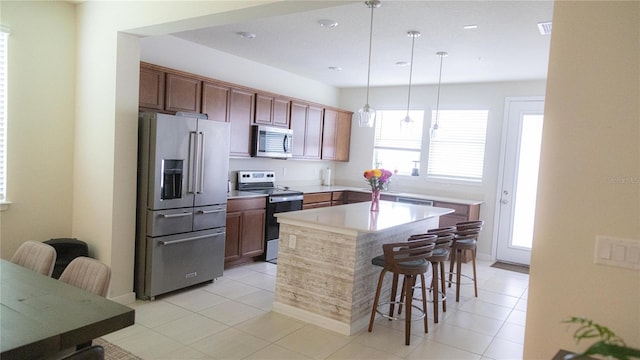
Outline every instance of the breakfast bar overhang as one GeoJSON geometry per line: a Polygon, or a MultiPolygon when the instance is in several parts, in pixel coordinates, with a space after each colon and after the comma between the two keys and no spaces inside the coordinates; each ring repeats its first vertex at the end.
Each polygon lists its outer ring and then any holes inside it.
{"type": "Polygon", "coordinates": [[[382,244],[406,240],[412,234],[424,233],[429,229],[438,227],[439,217],[455,211],[451,209],[386,201],[380,201],[380,211],[370,211],[370,203],[366,202],[276,214],[280,226],[280,233],[276,287],[273,311],[347,335],[352,335],[364,328],[368,323],[378,277],[381,269],[371,264],[371,258],[382,254],[382,244]]]}

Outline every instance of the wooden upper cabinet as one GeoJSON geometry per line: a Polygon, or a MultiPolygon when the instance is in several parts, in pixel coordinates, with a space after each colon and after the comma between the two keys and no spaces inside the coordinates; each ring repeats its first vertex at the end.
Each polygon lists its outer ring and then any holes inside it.
{"type": "Polygon", "coordinates": [[[291,123],[290,127],[293,131],[293,145],[292,154],[294,158],[313,159],[320,159],[321,155],[322,127],[324,108],[304,103],[305,102],[291,101],[291,123]]]}
{"type": "Polygon", "coordinates": [[[295,158],[304,158],[305,140],[305,132],[308,104],[294,101],[291,102],[291,119],[290,128],[293,132],[293,137],[292,156],[295,158]]]}
{"type": "Polygon", "coordinates": [[[201,91],[201,80],[177,74],[167,73],[166,78],[165,109],[169,111],[180,111],[200,113],[201,91]]]}
{"type": "Polygon", "coordinates": [[[141,66],[140,71],[139,94],[139,107],[144,108],[164,111],[165,81],[165,72],[144,66],[141,66]]]}
{"type": "Polygon", "coordinates": [[[273,95],[261,93],[257,93],[256,96],[255,117],[254,122],[258,124],[268,125],[289,128],[290,120],[290,100],[285,98],[280,97],[273,95]]]}
{"type": "Polygon", "coordinates": [[[338,118],[336,130],[335,157],[333,160],[342,161],[349,161],[350,147],[350,139],[353,113],[344,111],[338,111],[338,118]]]}
{"type": "Polygon", "coordinates": [[[230,155],[236,157],[249,157],[251,149],[251,127],[254,117],[255,93],[247,90],[231,88],[229,106],[229,114],[228,118],[231,125],[231,134],[230,155]]]}
{"type": "Polygon", "coordinates": [[[275,97],[273,107],[273,125],[282,127],[289,128],[290,124],[290,106],[291,102],[290,99],[286,98],[275,97]]]}
{"type": "Polygon", "coordinates": [[[344,111],[338,111],[329,109],[325,109],[324,116],[323,134],[322,143],[322,159],[326,160],[347,161],[349,160],[350,143],[351,123],[352,113],[344,111]]]}
{"type": "Polygon", "coordinates": [[[337,125],[338,123],[338,112],[330,109],[325,109],[324,115],[323,134],[322,147],[322,151],[321,155],[323,160],[335,160],[336,156],[337,125]]]}
{"type": "Polygon", "coordinates": [[[305,134],[305,153],[304,157],[308,159],[321,159],[321,153],[323,118],[324,108],[310,105],[308,110],[305,134]]]}
{"type": "Polygon", "coordinates": [[[202,113],[208,114],[208,119],[217,121],[228,122],[229,103],[231,88],[227,86],[210,82],[203,82],[202,87],[202,113]]]}
{"type": "Polygon", "coordinates": [[[274,100],[274,96],[257,93],[255,96],[256,101],[255,110],[255,116],[254,123],[259,124],[272,125],[272,119],[274,100]]]}

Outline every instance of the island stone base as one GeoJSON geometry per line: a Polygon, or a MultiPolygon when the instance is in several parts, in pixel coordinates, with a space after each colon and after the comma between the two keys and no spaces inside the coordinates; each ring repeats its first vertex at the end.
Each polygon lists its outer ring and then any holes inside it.
{"type": "MultiPolygon", "coordinates": [[[[406,240],[411,234],[424,233],[428,229],[438,227],[438,217],[434,217],[375,232],[358,232],[337,227],[333,228],[291,223],[281,223],[275,297],[273,307],[273,311],[346,335],[352,335],[367,327],[381,268],[371,264],[371,259],[382,254],[382,244],[406,240]]],[[[387,298],[391,281],[385,281],[387,298]]]]}

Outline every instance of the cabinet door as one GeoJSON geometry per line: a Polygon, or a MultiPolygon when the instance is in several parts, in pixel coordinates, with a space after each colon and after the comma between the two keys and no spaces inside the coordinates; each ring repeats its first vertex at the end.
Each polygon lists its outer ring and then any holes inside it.
{"type": "Polygon", "coordinates": [[[292,101],[291,106],[291,118],[290,129],[293,130],[293,140],[292,153],[293,157],[300,158],[304,158],[305,140],[305,131],[308,105],[304,103],[296,102],[292,101]]]}
{"type": "Polygon", "coordinates": [[[322,139],[322,150],[321,155],[322,159],[327,160],[335,160],[336,156],[337,125],[338,121],[338,114],[335,110],[325,109],[324,114],[323,134],[322,139]]]}
{"type": "Polygon", "coordinates": [[[225,122],[228,121],[228,113],[230,92],[230,88],[226,86],[209,82],[203,82],[202,87],[202,113],[208,114],[208,119],[212,120],[225,122]]]}
{"type": "Polygon", "coordinates": [[[245,90],[232,88],[231,93],[229,109],[229,121],[231,124],[231,135],[230,156],[239,157],[250,157],[250,151],[251,126],[254,115],[254,103],[255,93],[245,90]]]}
{"type": "Polygon", "coordinates": [[[286,128],[289,128],[290,122],[290,103],[291,103],[289,99],[275,97],[273,104],[273,125],[286,128]]]}
{"type": "Polygon", "coordinates": [[[248,210],[243,213],[242,228],[241,251],[241,255],[249,257],[258,256],[264,254],[265,239],[264,235],[265,227],[265,209],[259,209],[257,210],[248,210]]]}
{"type": "Polygon", "coordinates": [[[304,157],[308,159],[321,159],[322,127],[324,108],[313,106],[309,106],[307,114],[307,118],[305,134],[305,151],[304,157]]]}
{"type": "Polygon", "coordinates": [[[233,261],[239,259],[241,255],[240,250],[240,240],[242,225],[242,212],[233,212],[231,213],[227,213],[226,222],[226,229],[225,252],[225,262],[233,261]]]}
{"type": "Polygon", "coordinates": [[[140,71],[139,94],[139,107],[164,111],[165,81],[165,72],[141,66],[140,71]]]}
{"type": "Polygon", "coordinates": [[[341,161],[349,161],[350,147],[350,139],[352,120],[352,112],[344,112],[340,111],[338,114],[336,129],[335,154],[334,160],[341,161]]]}
{"type": "Polygon", "coordinates": [[[274,97],[268,95],[257,93],[256,95],[255,118],[254,123],[259,124],[272,125],[272,120],[274,101],[274,97]]]}
{"type": "Polygon", "coordinates": [[[168,73],[166,77],[165,109],[169,111],[182,111],[200,113],[201,88],[201,81],[197,79],[188,77],[181,75],[168,73]]]}

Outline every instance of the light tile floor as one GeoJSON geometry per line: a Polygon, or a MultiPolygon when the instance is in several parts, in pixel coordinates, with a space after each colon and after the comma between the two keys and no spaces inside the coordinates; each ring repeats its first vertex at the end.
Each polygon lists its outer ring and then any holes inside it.
{"type": "MultiPolygon", "coordinates": [[[[271,312],[275,287],[276,265],[260,262],[226,270],[224,276],[212,283],[157,297],[155,301],[138,301],[131,305],[136,311],[135,325],[103,337],[146,360],[165,359],[411,359],[522,359],[528,280],[528,275],[492,268],[491,262],[479,261],[478,268],[479,298],[473,297],[473,286],[462,286],[460,303],[455,303],[455,290],[451,287],[447,304],[447,311],[438,324],[433,323],[431,305],[429,304],[429,334],[423,334],[421,321],[413,322],[411,346],[404,346],[404,327],[402,322],[379,318],[371,334],[365,330],[353,336],[346,336],[278,314],[271,312]]],[[[464,274],[470,270],[470,264],[465,264],[464,274]]]]}

